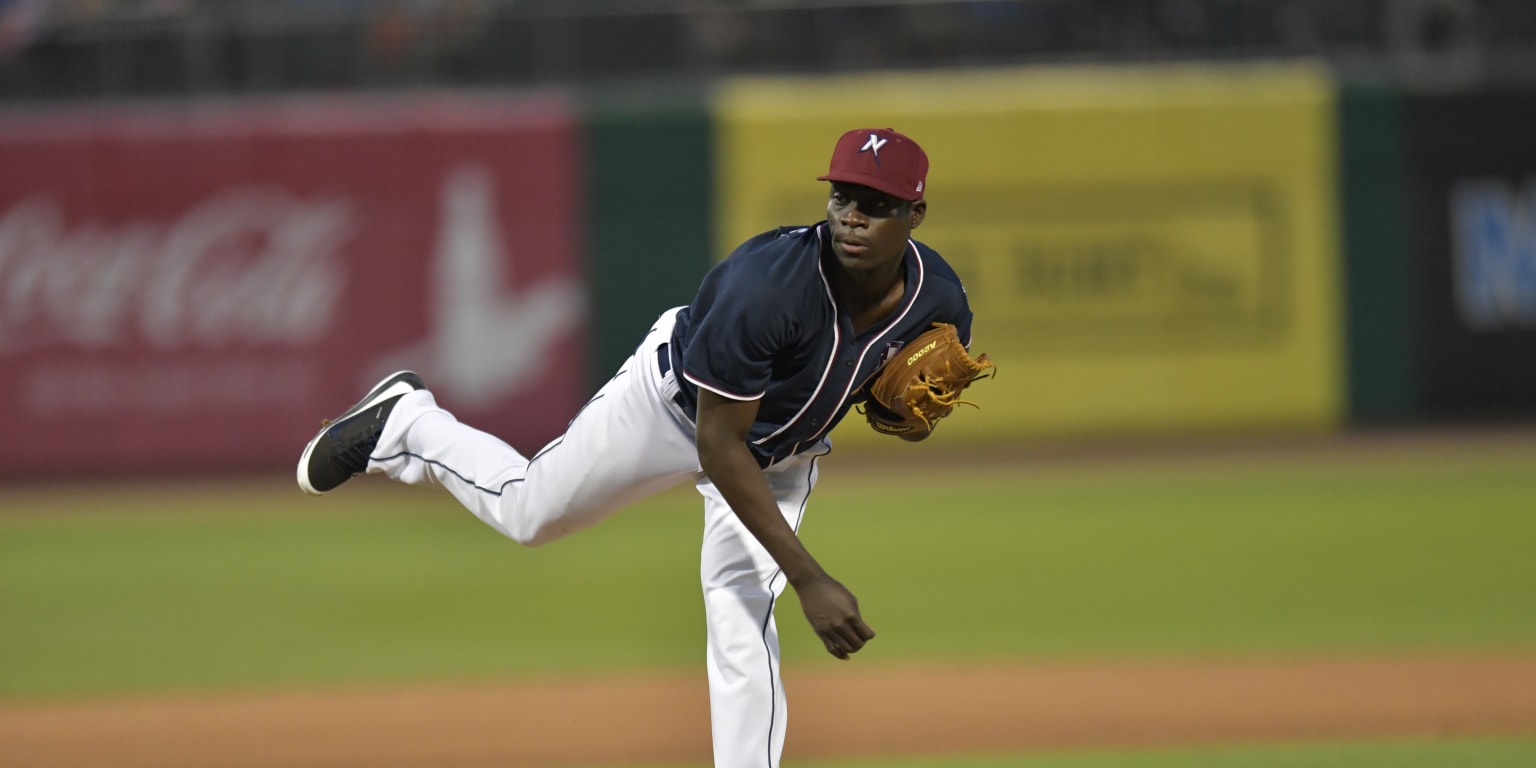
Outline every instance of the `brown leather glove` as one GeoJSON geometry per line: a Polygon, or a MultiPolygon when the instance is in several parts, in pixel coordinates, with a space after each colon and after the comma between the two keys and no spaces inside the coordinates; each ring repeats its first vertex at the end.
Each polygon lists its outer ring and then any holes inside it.
{"type": "Polygon", "coordinates": [[[921,431],[931,431],[939,420],[951,414],[955,404],[977,405],[959,398],[960,393],[974,381],[995,374],[995,367],[985,354],[972,358],[960,341],[954,325],[934,322],[934,327],[903,347],[898,356],[888,361],[869,386],[863,413],[872,428],[884,434],[901,435],[921,431]]]}

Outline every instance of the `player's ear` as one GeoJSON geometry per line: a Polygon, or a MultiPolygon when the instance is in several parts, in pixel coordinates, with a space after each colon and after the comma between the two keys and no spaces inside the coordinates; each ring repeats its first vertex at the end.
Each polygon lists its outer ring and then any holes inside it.
{"type": "Polygon", "coordinates": [[[920,226],[925,217],[927,207],[926,200],[919,200],[911,203],[911,228],[915,229],[920,226]]]}

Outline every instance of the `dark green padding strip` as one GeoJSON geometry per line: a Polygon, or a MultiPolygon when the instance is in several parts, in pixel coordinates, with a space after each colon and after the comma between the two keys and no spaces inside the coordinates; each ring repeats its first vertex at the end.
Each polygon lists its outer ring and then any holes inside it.
{"type": "Polygon", "coordinates": [[[606,380],[632,351],[661,310],[689,302],[711,262],[713,214],[712,127],[704,93],[691,90],[661,93],[599,92],[589,94],[584,122],[587,202],[586,263],[594,301],[594,336],[590,354],[590,378],[596,385],[606,380]]]}
{"type": "Polygon", "coordinates": [[[1417,415],[1417,388],[1414,378],[1413,353],[1413,260],[1407,251],[1406,234],[1401,97],[1397,90],[1376,85],[1344,84],[1340,92],[1340,193],[1343,233],[1349,414],[1351,424],[1390,424],[1410,421],[1417,415]]]}

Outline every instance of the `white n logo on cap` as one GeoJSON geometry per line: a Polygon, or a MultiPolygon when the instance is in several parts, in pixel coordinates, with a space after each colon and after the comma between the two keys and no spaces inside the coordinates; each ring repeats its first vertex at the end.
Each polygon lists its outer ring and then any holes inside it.
{"type": "Polygon", "coordinates": [[[872,151],[877,161],[879,158],[878,152],[889,140],[880,138],[876,134],[870,133],[868,139],[859,152],[872,151]]]}

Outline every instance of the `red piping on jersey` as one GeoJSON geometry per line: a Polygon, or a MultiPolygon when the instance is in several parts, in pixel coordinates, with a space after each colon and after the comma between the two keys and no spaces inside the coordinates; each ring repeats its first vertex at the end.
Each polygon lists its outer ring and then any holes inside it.
{"type": "Polygon", "coordinates": [[[688,374],[686,370],[682,370],[681,373],[687,380],[699,387],[729,399],[739,401],[749,401],[761,399],[766,394],[766,390],[755,395],[743,395],[726,392],[702,382],[688,374]]]}

